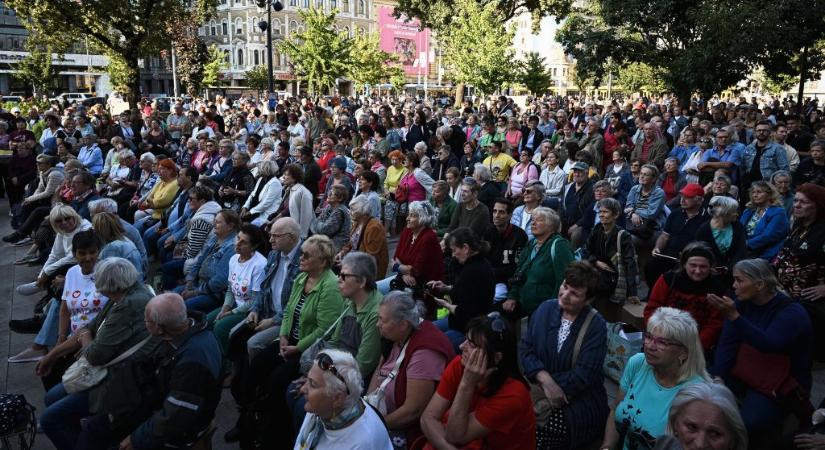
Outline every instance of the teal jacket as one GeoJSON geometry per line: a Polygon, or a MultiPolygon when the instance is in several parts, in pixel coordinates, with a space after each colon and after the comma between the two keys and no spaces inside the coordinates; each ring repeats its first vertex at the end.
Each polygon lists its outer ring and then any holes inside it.
{"type": "Polygon", "coordinates": [[[563,280],[565,271],[574,258],[569,242],[558,234],[554,234],[540,247],[531,260],[531,256],[536,245],[536,239],[532,238],[520,255],[516,272],[523,274],[523,283],[510,286],[508,298],[517,301],[526,315],[530,315],[545,300],[557,297],[560,285],[563,280]]]}
{"type": "MultiPolygon", "coordinates": [[[[310,292],[301,310],[298,324],[300,337],[297,345],[298,349],[302,352],[312,345],[335,321],[344,309],[344,302],[337,285],[337,277],[330,269],[322,274],[320,279],[310,292]]],[[[295,279],[280,329],[280,336],[289,336],[292,327],[294,311],[304,290],[308,275],[302,271],[295,279]]]]}

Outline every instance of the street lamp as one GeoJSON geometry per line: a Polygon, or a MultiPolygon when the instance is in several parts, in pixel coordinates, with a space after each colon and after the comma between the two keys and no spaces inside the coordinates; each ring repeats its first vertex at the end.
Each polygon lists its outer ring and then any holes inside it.
{"type": "Polygon", "coordinates": [[[273,52],[272,46],[271,23],[271,12],[273,9],[277,12],[283,10],[283,4],[277,0],[256,0],[256,3],[259,8],[265,8],[267,11],[267,21],[261,21],[257,24],[259,28],[267,33],[267,44],[268,82],[268,90],[270,94],[274,91],[273,66],[272,58],[273,52]]]}

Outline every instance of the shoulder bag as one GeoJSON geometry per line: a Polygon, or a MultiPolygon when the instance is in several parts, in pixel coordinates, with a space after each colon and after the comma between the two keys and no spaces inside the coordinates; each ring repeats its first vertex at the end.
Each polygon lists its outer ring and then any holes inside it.
{"type": "Polygon", "coordinates": [[[150,335],[145,338],[111,361],[102,366],[95,366],[89,363],[85,356],[81,356],[67,369],[62,378],[62,382],[67,393],[71,394],[87,390],[95,386],[104,380],[108,373],[108,367],[118,364],[131,356],[141,348],[153,337],[150,335]]]}
{"type": "Polygon", "coordinates": [[[389,383],[396,377],[405,356],[406,349],[409,342],[409,338],[402,348],[392,370],[377,388],[371,393],[364,396],[363,400],[379,412],[382,417],[386,416],[387,412],[385,396],[385,390],[389,383]]]}
{"type": "Polygon", "coordinates": [[[611,302],[617,304],[624,304],[627,298],[627,277],[625,265],[622,258],[621,237],[625,230],[620,230],[617,234],[617,249],[615,266],[617,273],[617,279],[614,291],[610,299],[611,302]]]}
{"type": "Polygon", "coordinates": [[[349,305],[347,305],[342,312],[329,328],[324,333],[324,334],[317,338],[314,343],[301,353],[300,360],[300,370],[303,375],[306,375],[312,367],[318,354],[326,348],[326,340],[349,310],[349,305]]]}

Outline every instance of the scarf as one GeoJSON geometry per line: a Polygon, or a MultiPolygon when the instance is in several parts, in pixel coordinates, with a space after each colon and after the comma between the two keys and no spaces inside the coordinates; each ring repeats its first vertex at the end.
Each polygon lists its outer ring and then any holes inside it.
{"type": "Polygon", "coordinates": [[[316,448],[325,430],[337,430],[345,428],[349,426],[362,416],[365,410],[363,402],[359,399],[352,407],[345,409],[338,414],[327,420],[321,419],[318,415],[310,414],[308,419],[309,423],[306,427],[302,427],[301,433],[298,437],[299,447],[302,450],[312,450],[316,448]]]}

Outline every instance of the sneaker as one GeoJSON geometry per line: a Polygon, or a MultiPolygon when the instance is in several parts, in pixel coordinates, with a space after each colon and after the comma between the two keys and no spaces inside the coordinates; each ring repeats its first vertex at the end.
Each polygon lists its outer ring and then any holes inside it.
{"type": "Polygon", "coordinates": [[[9,320],[9,326],[10,330],[22,334],[37,334],[42,326],[43,320],[44,320],[43,316],[35,316],[27,319],[15,320],[9,320]]]}
{"type": "Polygon", "coordinates": [[[9,363],[17,363],[36,362],[41,360],[45,356],[46,352],[45,350],[36,350],[31,348],[27,348],[21,352],[16,355],[9,357],[8,360],[9,363]]]}
{"type": "Polygon", "coordinates": [[[32,242],[32,238],[28,236],[24,236],[20,241],[14,243],[15,246],[23,246],[30,245],[32,242]]]}
{"type": "Polygon", "coordinates": [[[38,286],[36,282],[32,282],[25,284],[21,285],[16,288],[16,292],[21,295],[28,296],[36,294],[42,290],[40,286],[38,286]]]}
{"type": "Polygon", "coordinates": [[[15,261],[14,260],[14,265],[23,265],[39,261],[39,255],[35,254],[34,255],[30,254],[28,254],[23,257],[15,261]]]}
{"type": "Polygon", "coordinates": [[[5,242],[10,243],[16,243],[25,237],[16,231],[4,237],[1,239],[5,242]]]}

